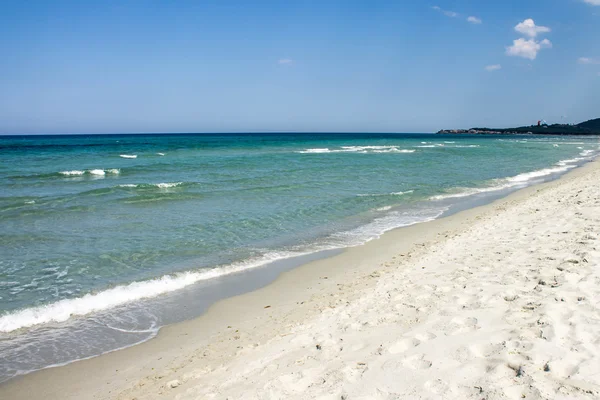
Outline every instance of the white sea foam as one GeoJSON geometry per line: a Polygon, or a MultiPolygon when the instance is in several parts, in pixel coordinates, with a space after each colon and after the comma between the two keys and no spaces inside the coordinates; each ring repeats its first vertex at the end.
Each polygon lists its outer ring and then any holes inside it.
{"type": "Polygon", "coordinates": [[[586,157],[572,159],[559,161],[556,165],[552,167],[525,173],[519,174],[515,176],[503,179],[498,179],[494,180],[494,185],[486,187],[472,188],[459,188],[458,192],[439,195],[430,197],[430,200],[441,200],[466,197],[478,194],[492,192],[527,185],[528,182],[555,174],[562,173],[577,166],[572,164],[586,159],[586,157]]]}
{"type": "Polygon", "coordinates": [[[91,170],[86,170],[88,171],[82,170],[62,171],[58,173],[65,176],[83,176],[84,174],[88,174],[96,176],[103,176],[107,174],[119,174],[121,170],[117,169],[109,169],[105,170],[101,169],[93,169],[91,170]]]}
{"type": "Polygon", "coordinates": [[[576,158],[559,161],[557,164],[559,166],[565,166],[568,164],[575,163],[586,159],[588,157],[578,157],[576,158]]]}
{"type": "Polygon", "coordinates": [[[35,201],[31,200],[30,201],[26,201],[23,203],[28,204],[35,204],[35,201]]]}
{"type": "Polygon", "coordinates": [[[377,238],[391,230],[433,220],[441,216],[449,207],[443,207],[441,208],[434,208],[406,211],[399,211],[391,212],[386,216],[376,219],[372,222],[352,230],[338,233],[332,236],[335,238],[341,239],[346,246],[359,245],[377,238]]]}
{"type": "Polygon", "coordinates": [[[302,151],[297,152],[303,154],[318,153],[327,153],[332,152],[327,148],[316,148],[312,149],[307,149],[303,151],[302,151]]]}
{"type": "Polygon", "coordinates": [[[393,149],[379,150],[373,150],[373,153],[413,153],[417,150],[407,149],[399,149],[391,148],[393,149]]]}
{"type": "Polygon", "coordinates": [[[385,146],[342,146],[338,149],[320,148],[312,148],[299,151],[296,153],[305,154],[334,153],[360,153],[364,154],[371,153],[413,153],[417,150],[411,149],[400,149],[399,146],[385,146]]]}
{"type": "Polygon", "coordinates": [[[513,177],[507,178],[507,181],[512,182],[526,182],[534,179],[539,178],[558,173],[564,172],[567,170],[575,167],[574,165],[570,165],[558,166],[520,174],[513,177]]]}
{"type": "Polygon", "coordinates": [[[173,183],[160,183],[154,184],[152,185],[162,189],[167,188],[171,188],[179,186],[183,184],[183,182],[177,182],[173,183]]]}
{"type": "Polygon", "coordinates": [[[117,187],[128,188],[150,187],[154,187],[158,188],[163,189],[171,188],[179,186],[183,184],[183,182],[173,182],[171,183],[161,183],[139,184],[121,184],[117,187]]]}
{"type": "Polygon", "coordinates": [[[166,275],[156,279],[136,282],[126,285],[119,286],[96,293],[91,293],[79,298],[61,300],[51,304],[24,309],[13,312],[0,316],[0,332],[10,332],[19,329],[52,322],[63,322],[75,316],[81,316],[104,310],[135,301],[154,297],[186,287],[200,281],[206,280],[261,266],[277,260],[307,254],[307,252],[271,252],[255,260],[199,271],[190,271],[172,275],[166,275]]]}
{"type": "Polygon", "coordinates": [[[470,196],[482,193],[492,192],[516,186],[515,184],[510,184],[507,183],[488,187],[476,188],[465,188],[459,189],[460,191],[453,193],[439,195],[433,196],[428,199],[432,200],[443,200],[455,198],[461,198],[470,196]]]}
{"type": "Polygon", "coordinates": [[[415,146],[413,147],[422,148],[434,148],[437,146],[433,145],[421,145],[419,146],[415,146]]]}
{"type": "Polygon", "coordinates": [[[361,197],[371,197],[390,196],[401,196],[407,194],[413,193],[414,191],[412,190],[408,190],[410,191],[400,192],[385,193],[373,194],[359,194],[356,196],[361,197]]]}
{"type": "Polygon", "coordinates": [[[391,206],[386,206],[378,208],[377,207],[376,211],[388,211],[393,207],[391,206]]]}
{"type": "Polygon", "coordinates": [[[137,155],[131,155],[125,154],[121,154],[120,157],[123,158],[129,159],[133,159],[137,158],[137,155]]]}
{"type": "Polygon", "coordinates": [[[73,170],[71,171],[61,171],[60,174],[67,176],[80,176],[84,174],[85,172],[86,171],[77,170],[73,170]]]}
{"type": "Polygon", "coordinates": [[[165,156],[165,153],[158,152],[160,153],[155,153],[160,156],[165,156]]]}

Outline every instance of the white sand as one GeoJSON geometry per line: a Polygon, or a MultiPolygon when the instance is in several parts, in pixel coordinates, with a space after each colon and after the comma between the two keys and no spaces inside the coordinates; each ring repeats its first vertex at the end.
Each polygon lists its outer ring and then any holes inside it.
{"type": "Polygon", "coordinates": [[[344,274],[321,269],[314,281],[296,281],[297,293],[281,282],[215,307],[207,317],[166,331],[163,339],[127,350],[84,362],[27,377],[4,387],[6,395],[34,398],[42,392],[26,392],[25,386],[56,389],[57,380],[63,386],[63,398],[298,399],[600,399],[600,165],[595,162],[558,181],[538,187],[483,208],[456,216],[451,224],[439,225],[434,236],[421,236],[426,243],[416,243],[405,249],[393,246],[403,229],[368,247],[371,269],[364,267],[364,260],[351,261],[352,251],[334,261],[347,263],[344,274]],[[76,374],[76,368],[97,376],[76,388],[65,373],[76,374]],[[275,303],[269,291],[278,290],[282,298],[293,299],[294,303],[275,303]],[[222,325],[205,338],[202,325],[222,325]]]}

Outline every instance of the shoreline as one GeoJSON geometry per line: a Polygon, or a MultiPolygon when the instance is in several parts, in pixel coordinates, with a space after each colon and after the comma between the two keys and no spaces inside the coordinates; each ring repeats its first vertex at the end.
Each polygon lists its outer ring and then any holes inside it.
{"type": "MultiPolygon", "coordinates": [[[[220,274],[207,280],[195,278],[190,284],[186,275],[166,275],[161,278],[161,283],[186,283],[184,288],[170,289],[164,293],[112,308],[99,310],[96,319],[77,319],[56,337],[49,336],[37,349],[33,362],[21,362],[29,358],[22,357],[18,349],[28,345],[28,338],[38,338],[46,334],[43,324],[18,338],[19,342],[6,342],[4,346],[11,370],[4,375],[0,383],[41,370],[63,366],[140,344],[153,338],[159,330],[167,326],[200,317],[213,303],[229,297],[235,296],[259,289],[273,282],[280,273],[317,259],[325,258],[361,244],[355,242],[333,247],[317,246],[325,250],[315,249],[254,266],[235,270],[244,263],[228,265],[233,271],[222,270],[220,274]],[[121,326],[118,322],[123,312],[143,314],[147,308],[154,310],[150,326],[121,326]],[[55,356],[54,349],[60,349],[65,342],[86,344],[77,348],[66,347],[55,356]]],[[[490,203],[523,188],[558,179],[565,173],[588,163],[594,156],[590,155],[591,150],[585,150],[575,158],[561,161],[549,167],[500,179],[493,186],[459,188],[459,192],[427,198],[422,204],[431,203],[438,214],[424,220],[409,222],[401,226],[383,228],[377,224],[388,216],[376,218],[356,230],[367,228],[367,242],[391,230],[404,229],[412,224],[421,224],[428,220],[442,218],[460,211],[490,203]]],[[[116,291],[121,297],[131,287],[135,297],[142,285],[155,281],[135,282],[130,285],[120,285],[97,294],[106,298],[116,291]]],[[[62,315],[68,315],[68,309],[60,302],[50,305],[62,315]]],[[[93,305],[95,299],[86,297],[71,300],[85,306],[93,305]]],[[[211,274],[215,271],[191,272],[196,275],[211,274]]],[[[160,284],[153,288],[162,290],[160,284]]],[[[46,307],[41,307],[47,317],[46,307]]]]}
{"type": "Polygon", "coordinates": [[[363,290],[374,286],[377,279],[368,277],[386,264],[393,263],[401,252],[409,259],[427,251],[434,243],[443,242],[448,232],[460,232],[475,224],[482,216],[511,203],[520,201],[552,185],[559,185],[598,168],[598,161],[593,161],[562,175],[559,179],[521,189],[489,204],[466,210],[435,220],[393,230],[363,245],[346,249],[339,255],[314,261],[283,273],[271,283],[257,290],[219,301],[198,318],[163,327],[155,338],[138,345],[85,360],[73,362],[65,366],[45,369],[12,379],[0,385],[0,393],[8,398],[82,398],[86,397],[113,398],[118,391],[125,399],[134,382],[148,381],[143,386],[167,381],[175,363],[182,368],[194,361],[187,362],[189,354],[197,354],[201,350],[220,346],[226,349],[216,359],[222,363],[235,358],[237,352],[251,349],[254,343],[243,342],[270,341],[273,331],[261,332],[263,326],[282,320],[306,321],[319,315],[326,308],[314,299],[347,291],[339,288],[360,286],[363,290]],[[231,341],[241,344],[231,349],[231,341]],[[148,380],[151,375],[157,378],[148,380]]]}

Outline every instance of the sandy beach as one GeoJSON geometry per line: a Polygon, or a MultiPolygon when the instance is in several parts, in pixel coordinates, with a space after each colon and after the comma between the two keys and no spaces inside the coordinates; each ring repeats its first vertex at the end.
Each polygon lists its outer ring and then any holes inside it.
{"type": "Polygon", "coordinates": [[[493,203],[434,221],[388,232],[382,238],[282,274],[273,284],[256,291],[218,302],[202,317],[162,329],[157,338],[140,345],[61,367],[43,370],[10,381],[0,386],[1,399],[440,399],[591,399],[600,397],[600,256],[598,245],[600,221],[600,164],[593,161],[558,180],[525,189],[493,203]]]}

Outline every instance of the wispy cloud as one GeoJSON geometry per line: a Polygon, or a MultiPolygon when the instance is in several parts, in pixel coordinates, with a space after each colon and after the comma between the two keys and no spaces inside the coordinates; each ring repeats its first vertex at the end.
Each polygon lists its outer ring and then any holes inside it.
{"type": "Polygon", "coordinates": [[[581,57],[578,60],[579,65],[580,64],[595,65],[600,65],[600,59],[595,58],[581,57]]]}
{"type": "Polygon", "coordinates": [[[502,69],[502,66],[500,64],[497,64],[493,65],[489,65],[485,67],[485,70],[489,72],[497,71],[498,70],[502,69]]]}
{"type": "Polygon", "coordinates": [[[596,6],[600,6],[600,0],[584,0],[585,3],[596,6]]]}
{"type": "MultiPolygon", "coordinates": [[[[461,19],[463,18],[460,13],[453,11],[445,10],[438,6],[433,6],[430,8],[448,17],[453,18],[461,17],[461,19]]],[[[475,16],[469,16],[465,19],[470,23],[475,24],[482,24],[482,20],[479,18],[475,16]]]]}
{"type": "Polygon", "coordinates": [[[294,61],[292,59],[288,58],[278,59],[278,64],[283,65],[290,65],[294,63],[294,61]]]}
{"type": "Polygon", "coordinates": [[[513,45],[506,47],[506,54],[509,56],[515,56],[525,58],[532,60],[536,59],[539,51],[543,49],[552,48],[552,44],[547,38],[539,42],[534,39],[527,40],[523,38],[521,38],[513,41],[513,45]]]}
{"type": "Polygon", "coordinates": [[[459,14],[453,11],[451,11],[445,10],[438,6],[433,6],[432,9],[441,13],[449,17],[454,18],[458,17],[459,15],[459,14]]]}
{"type": "Polygon", "coordinates": [[[522,22],[516,25],[514,29],[518,32],[528,36],[534,38],[539,34],[543,33],[547,33],[551,31],[551,29],[547,27],[543,26],[537,26],[533,19],[527,19],[522,22]]]}

